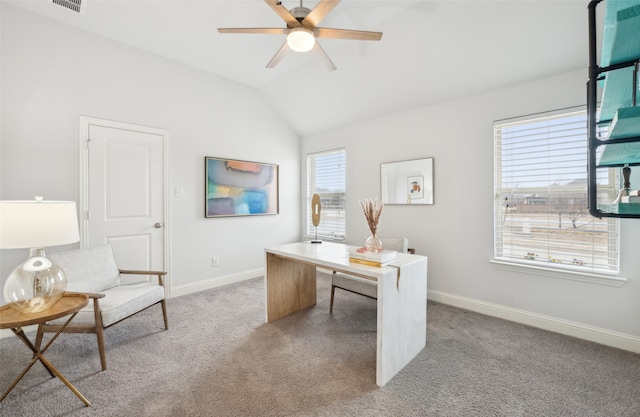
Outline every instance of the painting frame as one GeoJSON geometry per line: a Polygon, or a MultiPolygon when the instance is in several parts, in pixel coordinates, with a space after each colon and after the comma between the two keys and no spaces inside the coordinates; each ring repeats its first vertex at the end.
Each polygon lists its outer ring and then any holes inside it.
{"type": "Polygon", "coordinates": [[[205,156],[205,182],[204,206],[205,218],[271,215],[279,215],[279,166],[276,164],[207,156],[205,156]]]}
{"type": "Polygon", "coordinates": [[[425,157],[423,158],[384,162],[380,164],[380,196],[382,202],[386,205],[433,205],[435,196],[434,187],[434,175],[435,173],[433,157],[425,157]],[[419,193],[412,192],[412,182],[415,180],[422,193],[422,198],[419,193]],[[422,177],[422,179],[417,179],[414,177],[422,177]]]}

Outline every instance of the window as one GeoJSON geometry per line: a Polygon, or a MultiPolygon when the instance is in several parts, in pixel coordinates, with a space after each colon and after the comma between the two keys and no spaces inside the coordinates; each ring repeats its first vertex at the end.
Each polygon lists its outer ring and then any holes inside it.
{"type": "Polygon", "coordinates": [[[344,149],[323,152],[307,155],[307,181],[306,232],[308,236],[316,236],[316,230],[311,221],[311,199],[314,193],[319,194],[321,201],[321,216],[317,231],[318,238],[327,238],[337,240],[345,240],[345,207],[346,175],[346,153],[344,149]]]}
{"type": "MultiPolygon", "coordinates": [[[[593,218],[588,211],[587,186],[587,123],[586,110],[573,110],[494,122],[495,148],[494,259],[498,261],[566,270],[575,272],[615,274],[619,272],[618,251],[618,218],[593,218]]],[[[599,186],[598,201],[611,202],[616,198],[617,169],[602,170],[597,179],[599,186]]]]}

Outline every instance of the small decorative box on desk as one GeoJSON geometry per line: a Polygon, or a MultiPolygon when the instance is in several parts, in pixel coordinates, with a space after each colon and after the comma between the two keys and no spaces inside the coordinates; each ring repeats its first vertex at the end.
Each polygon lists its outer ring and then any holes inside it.
{"type": "Polygon", "coordinates": [[[350,262],[379,267],[385,266],[395,261],[397,252],[393,250],[385,250],[378,252],[369,251],[363,247],[352,249],[349,250],[349,260],[350,262]]]}

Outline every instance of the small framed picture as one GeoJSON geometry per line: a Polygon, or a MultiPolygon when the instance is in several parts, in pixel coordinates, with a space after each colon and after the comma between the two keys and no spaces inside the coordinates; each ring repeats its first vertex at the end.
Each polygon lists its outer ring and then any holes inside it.
{"type": "Polygon", "coordinates": [[[408,176],[408,194],[411,199],[422,199],[424,196],[424,176],[408,176]]]}

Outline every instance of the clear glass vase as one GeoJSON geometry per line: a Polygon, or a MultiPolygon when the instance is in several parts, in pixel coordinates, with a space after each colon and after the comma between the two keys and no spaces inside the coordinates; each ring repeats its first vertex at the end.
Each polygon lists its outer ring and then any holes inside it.
{"type": "Polygon", "coordinates": [[[365,242],[365,246],[368,251],[373,252],[380,252],[383,250],[382,243],[381,239],[374,234],[373,234],[367,238],[365,242]]]}

